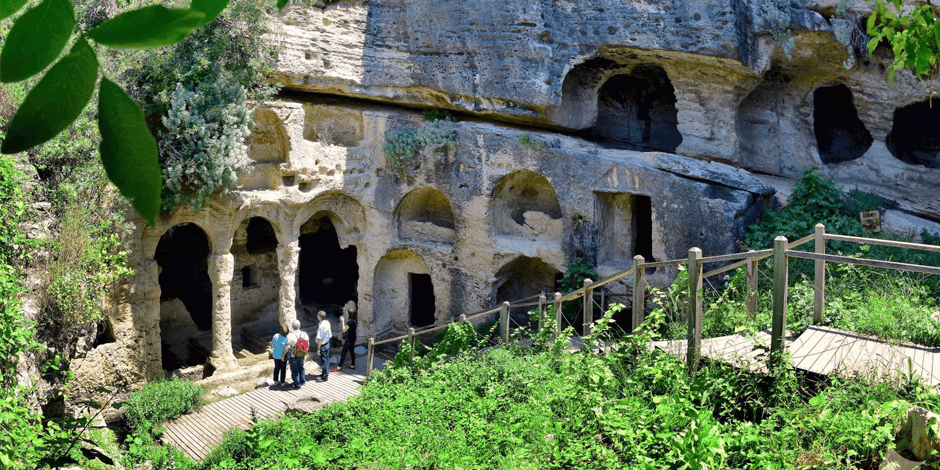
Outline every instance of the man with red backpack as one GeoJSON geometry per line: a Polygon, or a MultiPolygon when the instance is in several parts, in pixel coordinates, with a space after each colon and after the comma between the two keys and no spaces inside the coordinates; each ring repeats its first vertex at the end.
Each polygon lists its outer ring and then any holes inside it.
{"type": "Polygon", "coordinates": [[[289,359],[292,380],[294,389],[300,389],[306,382],[304,363],[309,347],[309,337],[306,332],[301,330],[301,325],[299,320],[293,320],[291,327],[292,331],[287,336],[288,342],[288,346],[285,350],[285,359],[289,359]]]}

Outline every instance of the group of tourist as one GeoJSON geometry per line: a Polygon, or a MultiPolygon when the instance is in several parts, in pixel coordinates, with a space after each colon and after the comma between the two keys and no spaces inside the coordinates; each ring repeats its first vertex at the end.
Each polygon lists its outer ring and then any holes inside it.
{"type": "MultiPolygon", "coordinates": [[[[306,377],[304,364],[310,345],[309,335],[301,329],[301,324],[299,320],[294,320],[291,325],[289,333],[283,325],[280,333],[274,335],[272,340],[274,364],[274,385],[286,386],[286,368],[289,363],[293,389],[300,389],[306,382],[306,377]]],[[[329,353],[332,334],[331,324],[326,318],[327,314],[321,310],[316,314],[319,322],[316,337],[316,345],[322,374],[316,378],[316,382],[327,382],[330,370],[330,357],[329,353]]],[[[344,315],[340,319],[344,340],[336,372],[343,365],[347,351],[351,353],[351,368],[355,370],[355,363],[356,357],[354,348],[357,337],[357,323],[354,309],[347,309],[348,321],[344,315]]]]}

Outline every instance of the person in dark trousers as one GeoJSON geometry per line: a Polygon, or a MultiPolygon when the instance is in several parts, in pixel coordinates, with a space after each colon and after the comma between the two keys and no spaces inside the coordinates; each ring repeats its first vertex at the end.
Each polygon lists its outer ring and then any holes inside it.
{"type": "Polygon", "coordinates": [[[330,323],[326,319],[326,313],[322,310],[318,312],[319,324],[317,334],[317,342],[320,358],[320,364],[322,371],[322,375],[316,379],[319,382],[326,382],[330,371],[329,366],[329,353],[330,341],[332,334],[330,323]]]}
{"type": "Polygon", "coordinates": [[[272,338],[273,351],[272,355],[275,363],[274,368],[273,380],[276,385],[285,385],[287,364],[284,360],[285,350],[289,343],[288,336],[288,328],[285,326],[281,326],[281,331],[272,338]]]}
{"type": "Polygon", "coordinates": [[[344,363],[347,351],[350,353],[351,359],[351,366],[348,368],[355,369],[356,365],[355,366],[356,357],[354,349],[357,338],[357,328],[356,311],[353,309],[348,309],[347,314],[349,318],[348,323],[344,317],[340,317],[343,332],[345,336],[344,341],[339,360],[338,368],[342,368],[343,363],[344,363]]]}

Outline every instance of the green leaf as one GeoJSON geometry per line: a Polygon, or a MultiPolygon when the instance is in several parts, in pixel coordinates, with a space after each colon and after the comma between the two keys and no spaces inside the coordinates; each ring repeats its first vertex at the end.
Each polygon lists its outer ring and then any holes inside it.
{"type": "Polygon", "coordinates": [[[98,74],[98,62],[94,52],[85,40],[81,38],[74,45],[69,53],[53,66],[29,93],[10,122],[0,152],[7,154],[17,153],[48,141],[68,126],[79,116],[91,97],[98,74]]]}
{"type": "Polygon", "coordinates": [[[67,43],[75,25],[73,8],[69,0],[45,0],[36,7],[31,9],[16,20],[8,35],[0,57],[0,82],[8,83],[20,81],[39,73],[57,58],[67,43]]]}
{"type": "Polygon", "coordinates": [[[201,11],[186,9],[169,9],[160,5],[153,5],[124,13],[112,19],[105,22],[88,32],[88,36],[101,44],[116,48],[151,48],[175,44],[185,38],[191,32],[202,25],[202,20],[206,15],[201,11]]]}
{"type": "Polygon", "coordinates": [[[213,21],[225,9],[229,2],[229,0],[191,0],[190,9],[196,11],[203,12],[205,15],[200,25],[205,25],[213,21]]]}
{"type": "Polygon", "coordinates": [[[27,0],[0,0],[0,20],[4,19],[12,15],[21,9],[27,0]]]}
{"type": "Polygon", "coordinates": [[[158,159],[157,143],[147,127],[142,111],[120,87],[104,77],[100,87],[98,124],[102,139],[100,150],[103,165],[109,178],[118,188],[123,195],[133,200],[133,206],[151,225],[155,225],[160,207],[160,196],[162,185],[162,174],[158,159]]]}
{"type": "Polygon", "coordinates": [[[284,9],[283,8],[289,3],[289,0],[277,0],[277,4],[278,8],[279,11],[284,9]]]}

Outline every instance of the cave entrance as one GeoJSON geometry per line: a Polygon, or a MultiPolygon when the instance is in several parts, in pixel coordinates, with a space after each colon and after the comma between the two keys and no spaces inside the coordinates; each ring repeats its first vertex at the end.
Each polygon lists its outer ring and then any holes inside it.
{"type": "Polygon", "coordinates": [[[938,132],[937,124],[940,120],[940,106],[932,106],[925,101],[896,109],[894,113],[894,121],[891,133],[886,137],[886,143],[889,150],[895,157],[906,163],[914,165],[922,165],[929,168],[940,168],[940,132],[938,132]]]}
{"type": "Polygon", "coordinates": [[[410,313],[410,321],[413,327],[421,327],[433,325],[435,317],[435,299],[433,289],[433,285],[430,274],[425,274],[409,273],[410,313]]]}
{"type": "Polygon", "coordinates": [[[561,209],[554,189],[544,176],[529,170],[519,170],[503,177],[494,189],[493,205],[490,211],[490,224],[496,234],[526,238],[545,237],[552,239],[560,238],[562,231],[561,209]]]}
{"type": "Polygon", "coordinates": [[[195,224],[187,223],[172,227],[161,238],[157,246],[154,257],[160,269],[159,284],[161,289],[160,310],[161,345],[164,369],[168,370],[204,364],[211,346],[212,312],[212,284],[208,272],[209,240],[204,231],[195,224]]]}
{"type": "Polygon", "coordinates": [[[678,115],[675,92],[666,72],[661,66],[642,66],[634,69],[631,73],[615,75],[606,81],[601,87],[598,93],[598,114],[594,129],[596,135],[618,146],[639,150],[654,150],[673,153],[682,141],[682,136],[678,129],[678,115]]]}
{"type": "Polygon", "coordinates": [[[606,193],[598,192],[597,196],[599,225],[598,230],[598,265],[631,266],[636,255],[643,255],[645,262],[654,262],[652,243],[653,238],[652,205],[650,196],[622,193],[606,193]]]}
{"type": "Polygon", "coordinates": [[[814,95],[814,131],[817,142],[820,157],[823,163],[828,164],[846,162],[860,158],[871,146],[873,139],[870,133],[859,118],[853,100],[853,95],[850,89],[843,85],[831,87],[822,87],[815,90],[814,95]]]}
{"type": "MultiPolygon", "coordinates": [[[[505,301],[515,302],[523,299],[536,300],[538,295],[544,292],[548,298],[552,298],[556,282],[564,277],[562,273],[540,259],[521,256],[514,259],[499,269],[496,275],[496,293],[497,305],[505,301]]],[[[527,313],[530,308],[516,308],[511,310],[512,320],[518,324],[527,324],[529,321],[527,313]]]]}
{"type": "Polygon", "coordinates": [[[337,313],[347,301],[358,301],[357,288],[359,276],[359,268],[357,262],[357,249],[352,245],[344,249],[340,247],[336,229],[328,216],[315,216],[301,227],[300,243],[299,274],[300,299],[302,304],[315,306],[314,311],[331,306],[337,313]]]}

